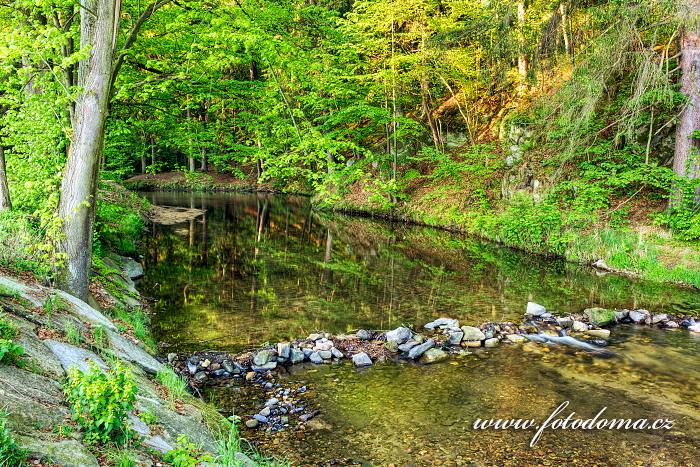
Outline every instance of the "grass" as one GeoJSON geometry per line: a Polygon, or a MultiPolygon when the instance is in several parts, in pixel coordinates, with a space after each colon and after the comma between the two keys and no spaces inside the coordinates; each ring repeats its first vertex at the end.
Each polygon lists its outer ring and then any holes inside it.
{"type": "Polygon", "coordinates": [[[165,367],[165,368],[157,372],[156,378],[169,392],[172,399],[181,399],[189,395],[187,388],[187,382],[170,368],[165,367]]]}
{"type": "Polygon", "coordinates": [[[80,329],[70,322],[66,323],[65,331],[66,339],[71,343],[76,346],[81,344],[82,337],[80,329]]]}
{"type": "Polygon", "coordinates": [[[149,328],[149,317],[141,308],[128,309],[119,306],[106,311],[110,316],[120,321],[125,324],[116,323],[122,332],[130,330],[136,338],[143,342],[149,350],[154,351],[156,348],[156,343],[151,334],[149,328]]]}
{"type": "Polygon", "coordinates": [[[135,453],[125,447],[121,448],[113,448],[109,450],[106,455],[107,460],[115,467],[137,467],[137,459],[135,453]]]}
{"type": "Polygon", "coordinates": [[[0,467],[9,467],[23,464],[27,458],[28,452],[17,445],[10,430],[7,425],[7,418],[8,414],[4,411],[0,411],[0,467]]]}
{"type": "Polygon", "coordinates": [[[222,435],[217,441],[217,449],[216,464],[225,467],[236,467],[248,465],[244,461],[245,457],[252,459],[257,466],[288,466],[292,464],[272,458],[263,456],[241,437],[238,428],[239,417],[233,416],[229,418],[230,422],[228,432],[222,435]],[[243,447],[244,442],[248,447],[243,447]]]}

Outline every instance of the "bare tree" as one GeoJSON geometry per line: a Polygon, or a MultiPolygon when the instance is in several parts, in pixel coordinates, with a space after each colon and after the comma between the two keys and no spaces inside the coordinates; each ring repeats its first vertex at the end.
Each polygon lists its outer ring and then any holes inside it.
{"type": "Polygon", "coordinates": [[[6,165],[4,153],[4,148],[0,142],[0,211],[11,209],[11,203],[6,171],[6,165]]]}

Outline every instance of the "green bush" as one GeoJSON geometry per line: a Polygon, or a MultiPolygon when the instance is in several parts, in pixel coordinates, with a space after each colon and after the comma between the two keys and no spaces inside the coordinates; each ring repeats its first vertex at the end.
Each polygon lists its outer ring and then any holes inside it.
{"type": "Polygon", "coordinates": [[[28,454],[26,450],[20,448],[16,443],[7,425],[7,414],[3,412],[0,412],[0,467],[21,465],[25,462],[28,454]]]}
{"type": "Polygon", "coordinates": [[[13,340],[18,334],[17,328],[13,325],[0,317],[0,363],[20,365],[22,364],[21,358],[24,354],[24,348],[21,346],[14,343],[13,340]]]}
{"type": "Polygon", "coordinates": [[[50,250],[37,224],[26,214],[19,211],[1,211],[0,216],[0,264],[13,270],[20,271],[30,271],[43,278],[48,276],[51,270],[46,251],[50,250]]]}
{"type": "Polygon", "coordinates": [[[166,462],[170,462],[175,467],[197,467],[200,463],[207,462],[213,462],[212,456],[206,453],[203,453],[197,446],[190,442],[186,436],[180,435],[178,438],[178,443],[176,448],[166,453],[163,458],[166,462]]]}
{"type": "Polygon", "coordinates": [[[127,424],[127,416],[134,408],[137,389],[128,369],[118,362],[114,363],[113,369],[103,372],[96,363],[90,362],[89,370],[85,373],[76,368],[71,368],[65,390],[66,396],[71,408],[73,419],[78,422],[85,434],[85,438],[88,443],[106,443],[111,441],[121,446],[133,435],[127,424]]]}

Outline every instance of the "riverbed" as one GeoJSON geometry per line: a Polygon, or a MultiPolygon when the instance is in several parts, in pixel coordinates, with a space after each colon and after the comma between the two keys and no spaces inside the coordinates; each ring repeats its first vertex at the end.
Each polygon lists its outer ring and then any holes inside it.
{"type": "MultiPolygon", "coordinates": [[[[189,352],[210,349],[237,352],[268,342],[291,340],[321,330],[336,334],[361,329],[391,329],[404,324],[417,328],[438,317],[448,316],[468,325],[489,321],[520,321],[528,301],[537,302],[558,313],[576,313],[592,305],[610,308],[645,308],[655,312],[697,315],[700,311],[700,293],[693,290],[634,280],[553,259],[538,257],[439,230],[314,212],[307,198],[259,194],[148,193],[152,203],[206,210],[204,216],[172,226],[152,225],[146,239],[144,293],[154,299],[153,331],[165,351],[189,352]]],[[[244,432],[261,450],[303,464],[525,465],[534,463],[692,465],[696,462],[700,427],[700,374],[697,361],[700,337],[684,331],[618,325],[613,330],[608,348],[617,356],[605,359],[558,346],[516,345],[474,350],[471,354],[431,366],[389,362],[359,371],[347,363],[305,368],[279,376],[291,384],[305,384],[321,414],[301,429],[269,434],[259,430],[244,432]],[[534,430],[473,430],[474,419],[501,417],[545,419],[563,400],[581,417],[591,417],[606,406],[610,418],[668,418],[674,420],[673,429],[652,431],[572,430],[545,432],[535,448],[528,446],[534,430]]],[[[255,410],[256,396],[234,384],[207,388],[204,395],[226,413],[255,410]]]]}

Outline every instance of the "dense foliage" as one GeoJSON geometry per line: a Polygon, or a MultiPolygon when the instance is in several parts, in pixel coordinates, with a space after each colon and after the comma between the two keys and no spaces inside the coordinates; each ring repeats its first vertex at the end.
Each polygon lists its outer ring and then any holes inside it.
{"type": "MultiPolygon", "coordinates": [[[[571,238],[585,232],[625,228],[633,221],[664,226],[684,241],[700,239],[696,153],[685,171],[672,170],[674,128],[688,98],[680,91],[680,36],[695,24],[680,0],[619,0],[574,2],[565,0],[331,0],[159,1],[149,4],[122,1],[103,157],[100,162],[100,178],[122,180],[141,174],[138,185],[165,171],[162,187],[206,190],[224,176],[248,186],[267,182],[280,189],[317,193],[325,206],[389,210],[401,208],[430,223],[450,224],[521,248],[573,256],[571,238]],[[635,209],[646,215],[632,219],[635,209]]],[[[42,240],[26,247],[21,236],[8,237],[15,247],[33,250],[9,260],[0,250],[0,261],[37,269],[36,262],[60,266],[67,257],[57,248],[65,221],[57,216],[61,179],[75,130],[79,67],[91,51],[80,45],[79,3],[72,0],[18,0],[0,7],[0,143],[6,160],[12,206],[26,215],[0,219],[13,232],[23,223],[42,240]]],[[[118,203],[98,203],[93,244],[98,255],[108,248],[133,253],[133,241],[142,224],[118,203]]]]}

